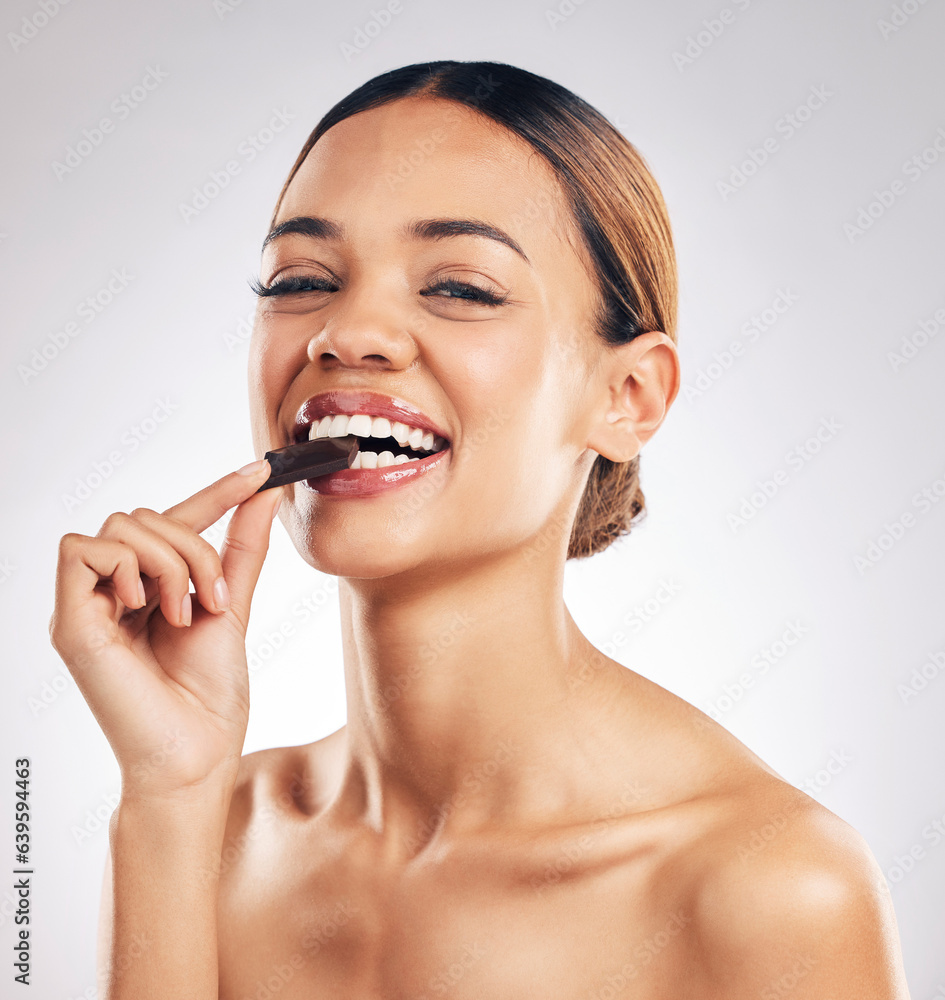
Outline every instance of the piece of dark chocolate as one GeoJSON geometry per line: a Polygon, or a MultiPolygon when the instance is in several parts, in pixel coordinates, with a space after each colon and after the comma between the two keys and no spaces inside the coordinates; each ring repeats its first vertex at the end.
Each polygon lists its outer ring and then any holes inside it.
{"type": "Polygon", "coordinates": [[[265,453],[265,458],[269,461],[271,469],[270,476],[257,492],[278,486],[316,477],[349,467],[358,453],[359,443],[356,436],[346,436],[300,442],[265,453]]]}

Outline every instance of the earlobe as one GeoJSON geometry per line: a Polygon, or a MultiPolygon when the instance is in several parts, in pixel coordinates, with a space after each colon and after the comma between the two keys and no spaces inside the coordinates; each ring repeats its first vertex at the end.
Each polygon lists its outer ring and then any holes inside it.
{"type": "Polygon", "coordinates": [[[587,446],[613,462],[624,463],[635,457],[661,424],[678,393],[680,385],[679,359],[675,344],[665,333],[650,330],[628,343],[608,348],[609,363],[601,366],[599,383],[601,392],[600,415],[588,437],[587,446]]]}

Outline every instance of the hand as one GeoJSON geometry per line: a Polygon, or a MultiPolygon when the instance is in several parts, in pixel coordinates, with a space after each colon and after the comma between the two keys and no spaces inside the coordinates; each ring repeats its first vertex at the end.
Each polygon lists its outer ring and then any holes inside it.
{"type": "Polygon", "coordinates": [[[161,796],[193,791],[213,777],[235,782],[249,715],[249,690],[245,643],[252,596],[268,549],[270,530],[283,490],[255,492],[269,475],[269,464],[263,459],[254,470],[233,472],[161,514],[145,508],[110,515],[95,538],[70,532],[61,538],[57,570],[55,607],[50,623],[50,637],[108,739],[122,771],[122,795],[161,796]],[[220,555],[200,534],[235,505],[220,555]],[[197,594],[188,593],[191,579],[197,594]]]}

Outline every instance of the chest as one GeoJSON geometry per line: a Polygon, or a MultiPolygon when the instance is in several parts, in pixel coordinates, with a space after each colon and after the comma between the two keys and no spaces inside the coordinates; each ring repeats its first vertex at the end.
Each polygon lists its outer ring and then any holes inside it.
{"type": "Polygon", "coordinates": [[[620,996],[624,1000],[665,996],[686,979],[691,918],[677,894],[657,892],[645,865],[592,865],[589,858],[569,857],[567,848],[476,852],[435,858],[392,876],[356,847],[290,840],[247,845],[221,879],[219,918],[220,1000],[308,1000],[312,995],[343,996],[352,1000],[517,999],[538,994],[548,1000],[620,996]]]}

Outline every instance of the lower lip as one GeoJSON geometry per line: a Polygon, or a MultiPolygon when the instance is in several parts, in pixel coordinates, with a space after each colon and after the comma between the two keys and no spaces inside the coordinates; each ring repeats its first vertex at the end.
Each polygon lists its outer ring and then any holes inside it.
{"type": "Polygon", "coordinates": [[[373,495],[408,486],[432,470],[443,467],[447,464],[450,452],[449,448],[423,459],[377,469],[343,469],[320,477],[300,481],[308,490],[321,495],[349,497],[373,495]]]}

